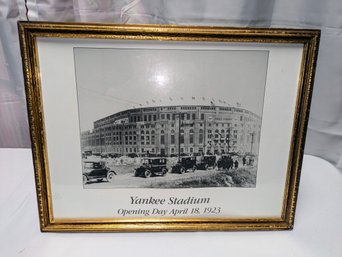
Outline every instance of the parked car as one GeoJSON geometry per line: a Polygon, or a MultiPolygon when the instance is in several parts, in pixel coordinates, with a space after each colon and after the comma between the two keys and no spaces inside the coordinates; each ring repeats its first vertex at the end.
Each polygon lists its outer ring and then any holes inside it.
{"type": "Polygon", "coordinates": [[[113,180],[115,175],[117,175],[116,172],[106,167],[105,162],[101,161],[84,161],[83,166],[83,184],[85,184],[92,180],[98,181],[99,182],[104,180],[105,179],[109,182],[113,180]]]}
{"type": "Polygon", "coordinates": [[[131,158],[135,158],[139,156],[135,153],[129,153],[127,156],[131,158]]]}
{"type": "Polygon", "coordinates": [[[101,158],[105,158],[104,159],[109,157],[110,156],[106,153],[101,153],[100,157],[101,155],[101,158]]]}
{"type": "Polygon", "coordinates": [[[92,155],[92,151],[84,151],[82,154],[82,158],[85,159],[87,159],[87,157],[92,155]]]}
{"type": "Polygon", "coordinates": [[[114,158],[118,158],[121,157],[121,154],[115,153],[110,153],[109,152],[108,157],[114,158]]]}
{"type": "Polygon", "coordinates": [[[172,168],[171,172],[176,173],[176,172],[182,174],[186,172],[188,170],[195,171],[197,167],[196,166],[196,157],[194,156],[189,156],[185,157],[181,157],[180,161],[172,167],[172,168]]]}
{"type": "Polygon", "coordinates": [[[86,151],[84,151],[85,155],[87,156],[91,156],[92,155],[92,151],[90,150],[86,151]]]}
{"type": "Polygon", "coordinates": [[[143,159],[143,163],[140,167],[135,170],[134,175],[134,176],[138,177],[139,176],[143,176],[146,178],[153,176],[159,175],[160,176],[164,176],[168,171],[167,166],[166,168],[167,159],[162,157],[154,157],[152,158],[147,158],[143,159]]]}
{"type": "Polygon", "coordinates": [[[196,164],[197,169],[203,170],[207,170],[209,168],[215,168],[216,166],[216,156],[214,155],[203,155],[205,156],[201,157],[199,163],[196,164]]]}

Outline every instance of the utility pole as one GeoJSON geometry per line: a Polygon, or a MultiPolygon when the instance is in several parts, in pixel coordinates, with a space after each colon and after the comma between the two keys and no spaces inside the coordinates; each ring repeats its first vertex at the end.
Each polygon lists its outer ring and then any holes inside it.
{"type": "MultiPolygon", "coordinates": [[[[211,154],[211,150],[214,139],[213,138],[212,125],[211,127],[213,119],[213,118],[212,114],[209,114],[206,118],[206,122],[208,119],[210,130],[211,130],[210,134],[208,132],[208,137],[210,136],[210,143],[209,148],[210,146],[210,151],[209,151],[211,154]]],[[[207,148],[207,151],[204,153],[207,154],[208,150],[207,148]]]]}
{"type": "MultiPolygon", "coordinates": [[[[181,137],[181,133],[182,121],[184,113],[179,112],[178,115],[178,162],[180,162],[180,157],[181,151],[180,153],[181,137]]],[[[184,133],[183,136],[184,138],[184,133]]]]}
{"type": "Polygon", "coordinates": [[[103,144],[102,140],[103,142],[102,137],[102,128],[100,128],[100,153],[102,153],[102,142],[103,144]]]}
{"type": "Polygon", "coordinates": [[[253,153],[252,150],[253,150],[254,136],[254,132],[252,132],[251,135],[252,139],[251,137],[251,153],[253,153]]]}
{"type": "Polygon", "coordinates": [[[179,111],[178,116],[178,122],[179,120],[178,129],[178,162],[180,162],[180,158],[181,150],[180,152],[181,138],[181,123],[182,115],[179,111]]]}
{"type": "Polygon", "coordinates": [[[206,153],[206,146],[207,142],[206,135],[207,134],[206,129],[206,119],[204,119],[204,126],[203,141],[203,153],[201,154],[205,155],[206,153]]]}
{"type": "Polygon", "coordinates": [[[230,151],[230,127],[228,130],[227,136],[226,134],[227,140],[227,151],[229,155],[230,151]]]}

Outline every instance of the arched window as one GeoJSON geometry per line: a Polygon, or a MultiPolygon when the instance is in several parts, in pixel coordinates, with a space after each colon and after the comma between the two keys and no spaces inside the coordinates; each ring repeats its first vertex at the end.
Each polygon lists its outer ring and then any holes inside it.
{"type": "MultiPolygon", "coordinates": [[[[160,132],[160,144],[165,144],[165,132],[166,131],[162,130],[160,132]]],[[[167,138],[167,135],[166,136],[167,138]]]]}
{"type": "Polygon", "coordinates": [[[219,138],[219,130],[217,128],[215,131],[215,137],[216,139],[219,138]]]}
{"type": "Polygon", "coordinates": [[[189,143],[192,144],[194,143],[194,130],[192,129],[190,129],[189,134],[189,143]]]}
{"type": "Polygon", "coordinates": [[[203,129],[200,129],[199,132],[199,144],[203,144],[203,135],[204,137],[203,133],[203,129]]]}
{"type": "Polygon", "coordinates": [[[179,141],[180,139],[180,144],[184,144],[184,131],[182,128],[180,131],[180,138],[179,141]]]}
{"type": "Polygon", "coordinates": [[[175,132],[172,128],[171,133],[171,144],[175,144],[175,132]]]}

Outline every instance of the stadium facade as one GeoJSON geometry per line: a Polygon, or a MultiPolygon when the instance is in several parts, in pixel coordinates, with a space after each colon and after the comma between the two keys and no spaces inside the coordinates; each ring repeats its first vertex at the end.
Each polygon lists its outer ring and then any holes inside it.
{"type": "Polygon", "coordinates": [[[93,129],[88,131],[81,132],[81,140],[82,152],[91,151],[94,153],[109,153],[122,155],[137,154],[138,156],[157,155],[175,156],[179,154],[189,155],[203,153],[219,154],[233,152],[243,154],[258,154],[261,124],[261,117],[250,111],[239,107],[233,107],[206,105],[179,105],[177,106],[165,106],[137,108],[122,111],[95,121],[93,129]]]}

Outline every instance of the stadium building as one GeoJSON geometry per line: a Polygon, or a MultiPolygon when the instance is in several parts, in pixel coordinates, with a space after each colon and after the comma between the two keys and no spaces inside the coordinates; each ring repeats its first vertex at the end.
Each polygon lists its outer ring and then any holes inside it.
{"type": "Polygon", "coordinates": [[[95,121],[93,129],[89,131],[85,131],[81,133],[81,140],[82,152],[91,151],[94,153],[109,153],[122,155],[137,154],[138,156],[157,155],[175,156],[179,154],[188,155],[206,153],[219,154],[223,153],[258,154],[261,124],[261,118],[252,112],[239,107],[232,107],[208,105],[179,105],[177,106],[164,106],[137,108],[122,111],[95,121]]]}

